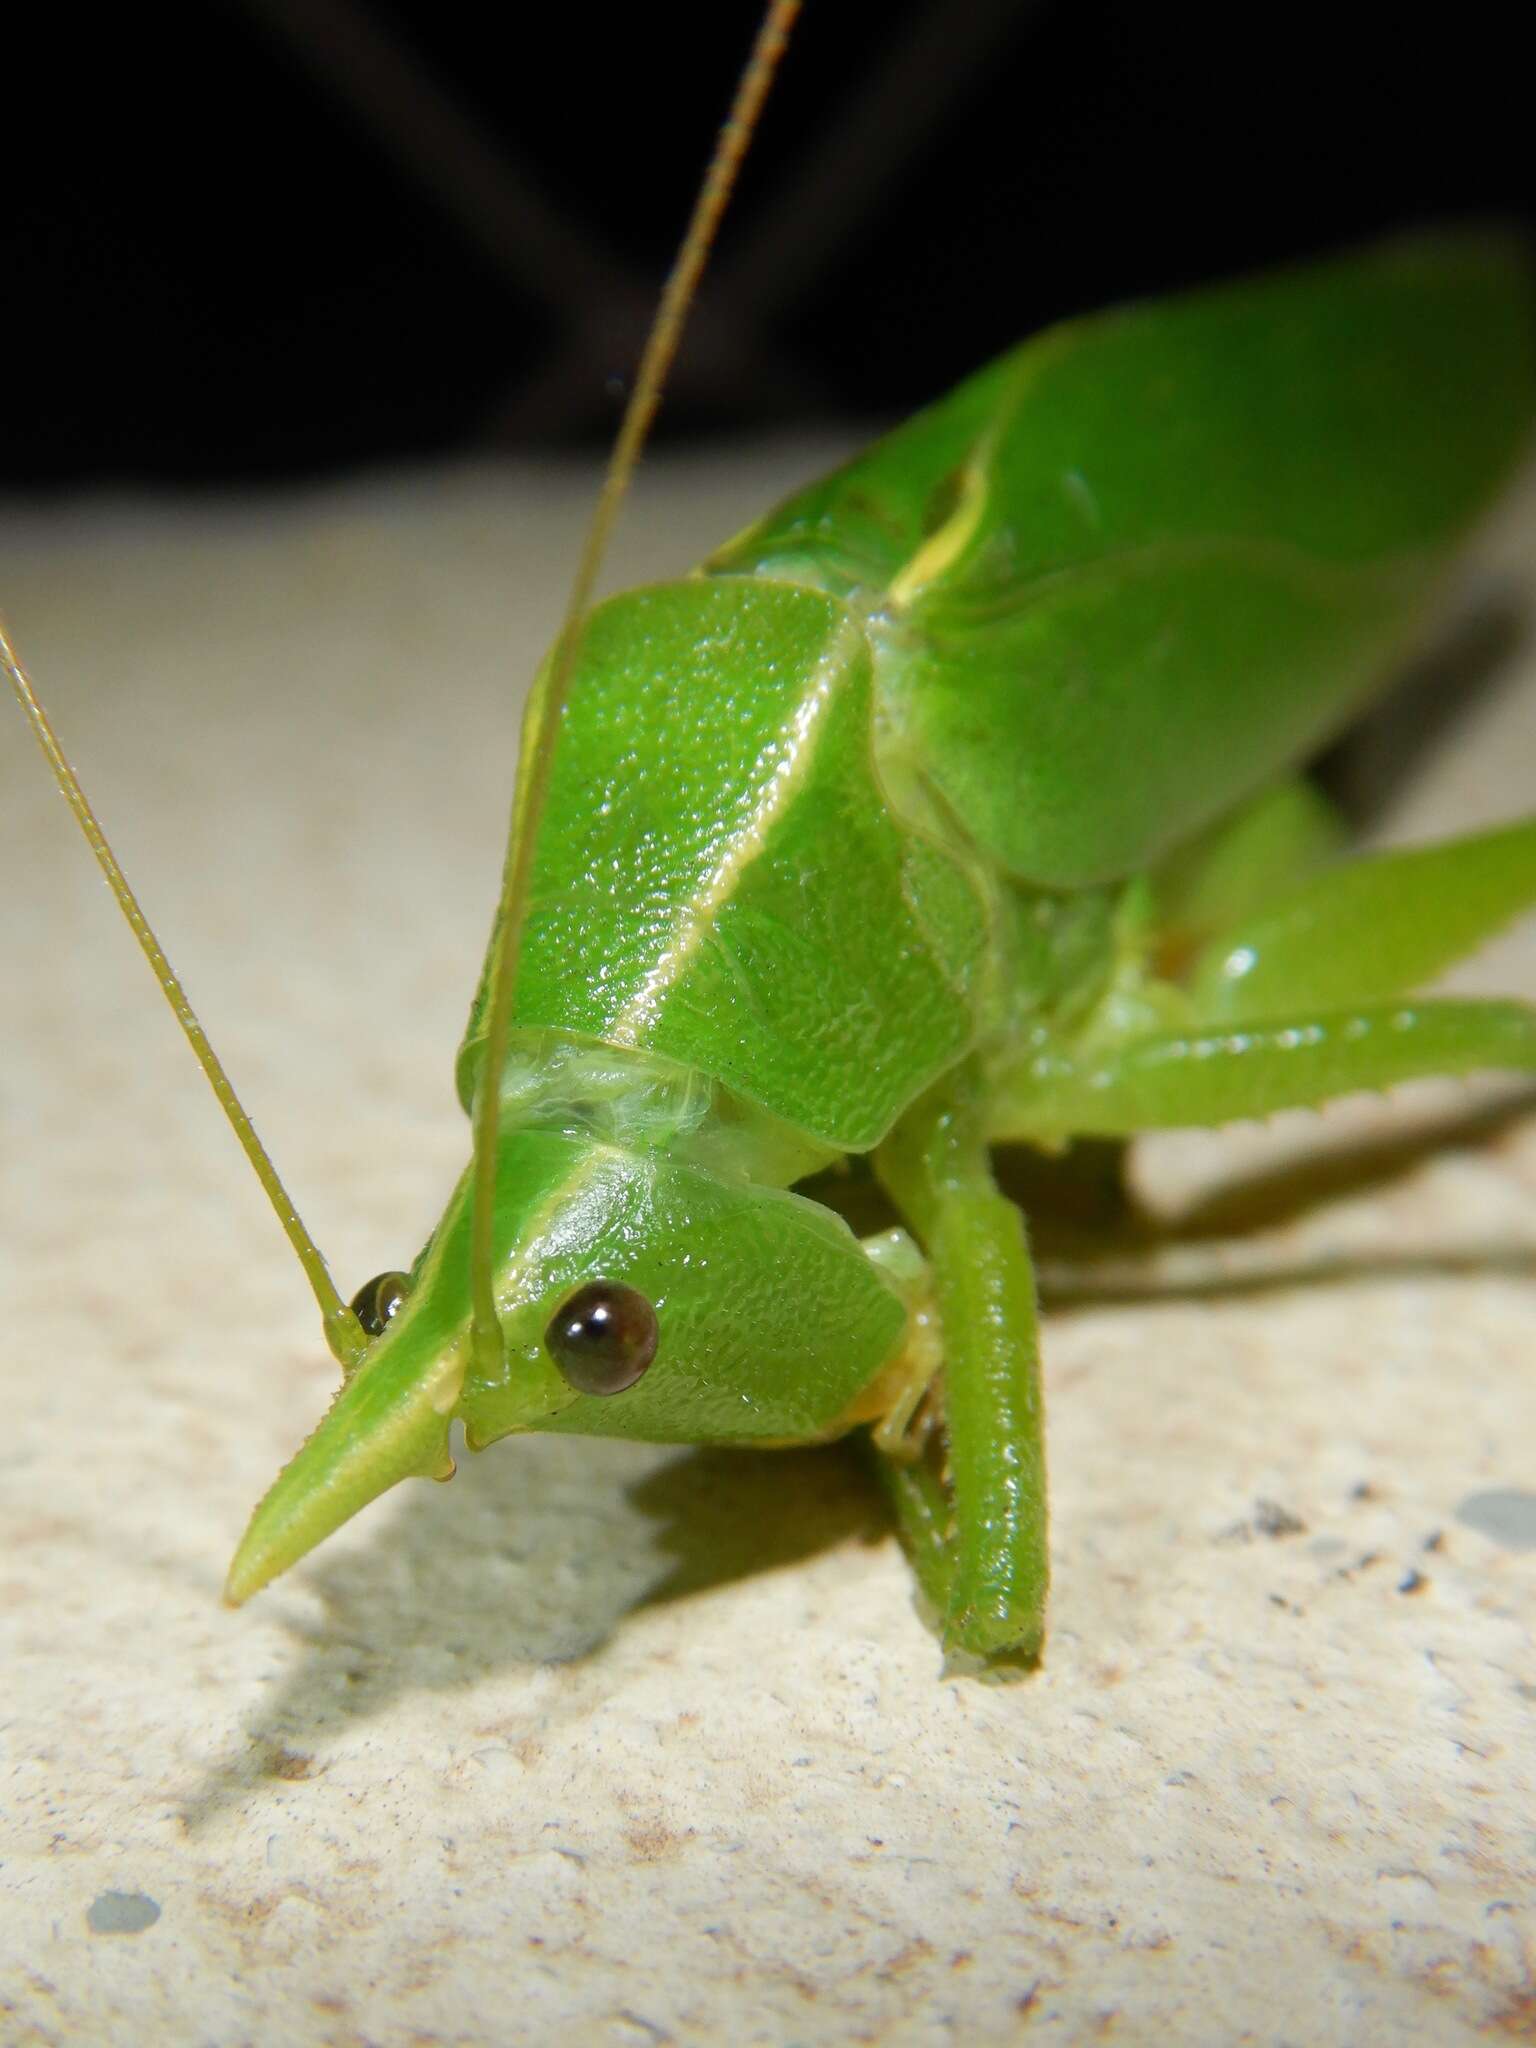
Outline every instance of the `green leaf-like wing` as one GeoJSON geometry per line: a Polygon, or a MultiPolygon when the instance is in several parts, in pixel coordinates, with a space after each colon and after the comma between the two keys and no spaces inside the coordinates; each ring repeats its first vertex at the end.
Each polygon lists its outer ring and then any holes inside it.
{"type": "Polygon", "coordinates": [[[1416,624],[1454,549],[1510,473],[1529,432],[1533,395],[1530,278],[1513,245],[1486,235],[1399,242],[1344,260],[1070,324],[1015,351],[855,463],[773,513],[711,564],[793,575],[802,561],[822,564],[826,588],[855,588],[890,621],[880,681],[912,759],[979,841],[1017,875],[1043,886],[1078,888],[1142,868],[1322,742],[1356,710],[1416,624]]]}

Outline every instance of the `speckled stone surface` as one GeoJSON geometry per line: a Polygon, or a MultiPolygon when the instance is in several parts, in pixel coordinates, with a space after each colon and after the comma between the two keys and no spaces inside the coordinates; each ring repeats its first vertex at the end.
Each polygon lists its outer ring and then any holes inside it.
{"type": "MultiPolygon", "coordinates": [[[[303,1288],[15,719],[0,741],[4,1433],[0,1433],[0,2039],[7,2043],[993,2042],[1436,2043],[1536,2036],[1536,1120],[1487,1090],[1444,1086],[1145,1148],[1137,1170],[1163,1235],[1054,1267],[1048,1337],[1057,1586],[1047,1669],[1011,1689],[945,1679],[874,1499],[839,1453],[725,1456],[556,1439],[498,1446],[447,1486],[400,1489],[239,1615],[217,1596],[244,1515],[325,1404],[331,1375],[303,1288]]],[[[489,917],[520,688],[555,616],[584,494],[571,476],[474,474],[396,479],[243,507],[120,504],[0,517],[2,599],[122,853],[314,1228],[346,1282],[410,1258],[466,1148],[450,1067],[489,917]]],[[[1490,630],[1363,756],[1393,838],[1516,813],[1536,790],[1536,657],[1511,598],[1532,520],[1492,552],[1490,630]]],[[[627,580],[680,567],[808,465],[785,453],[653,472],[616,574],[627,580]]],[[[1536,993],[1536,934],[1528,924],[1464,972],[1464,986],[1536,993]]]]}

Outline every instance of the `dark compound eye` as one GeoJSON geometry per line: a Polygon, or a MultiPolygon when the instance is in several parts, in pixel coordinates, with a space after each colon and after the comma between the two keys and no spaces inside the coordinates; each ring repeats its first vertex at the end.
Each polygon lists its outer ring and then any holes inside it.
{"type": "Polygon", "coordinates": [[[369,1337],[379,1336],[407,1298],[409,1291],[409,1274],[391,1271],[377,1275],[363,1286],[353,1298],[350,1308],[369,1337]]]}
{"type": "Polygon", "coordinates": [[[644,1295],[626,1285],[598,1280],[588,1284],[569,1297],[550,1322],[545,1335],[546,1346],[563,1377],[579,1393],[601,1396],[616,1394],[630,1387],[643,1375],[655,1356],[660,1332],[656,1312],[644,1295]]]}

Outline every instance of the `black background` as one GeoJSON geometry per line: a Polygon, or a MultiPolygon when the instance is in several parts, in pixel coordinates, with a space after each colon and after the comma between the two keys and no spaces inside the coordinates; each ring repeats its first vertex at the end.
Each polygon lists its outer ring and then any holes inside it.
{"type": "MultiPolygon", "coordinates": [[[[231,0],[231,4],[37,15],[8,24],[0,221],[0,490],[293,477],[433,452],[593,444],[610,430],[648,306],[755,24],[755,4],[491,10],[404,0],[231,0]],[[499,208],[530,220],[509,171],[550,217],[543,246],[498,228],[499,208]],[[424,178],[413,153],[435,121],[437,171],[424,178]]],[[[851,414],[890,419],[1049,318],[1410,225],[1472,214],[1529,222],[1531,113],[1506,9],[1473,4],[1432,17],[1383,7],[1159,7],[1095,0],[912,0],[886,6],[811,0],[751,164],[661,430],[676,436],[851,414]]]]}

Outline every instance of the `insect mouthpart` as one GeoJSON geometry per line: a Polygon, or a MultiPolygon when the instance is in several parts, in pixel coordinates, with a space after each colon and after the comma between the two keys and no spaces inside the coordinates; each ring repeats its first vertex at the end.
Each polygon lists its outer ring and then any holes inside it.
{"type": "Polygon", "coordinates": [[[640,1379],[655,1358],[660,1333],[656,1311],[646,1296],[625,1284],[598,1280],[587,1284],[569,1297],[552,1319],[545,1333],[545,1345],[561,1374],[572,1388],[585,1395],[604,1396],[622,1392],[640,1379]]]}
{"type": "Polygon", "coordinates": [[[349,1307],[368,1337],[378,1337],[407,1299],[410,1289],[410,1275],[397,1271],[387,1271],[369,1279],[353,1298],[349,1307]]]}

